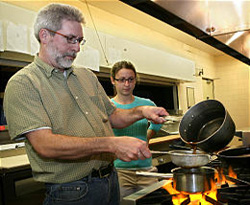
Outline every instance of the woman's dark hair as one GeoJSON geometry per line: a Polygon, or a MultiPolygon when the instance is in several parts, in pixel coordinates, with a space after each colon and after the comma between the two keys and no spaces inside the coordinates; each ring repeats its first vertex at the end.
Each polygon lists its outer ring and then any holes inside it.
{"type": "Polygon", "coordinates": [[[111,70],[111,75],[114,79],[115,77],[115,76],[119,71],[119,70],[123,69],[123,68],[132,70],[135,74],[136,79],[137,77],[137,75],[136,70],[134,66],[131,62],[127,61],[118,61],[120,62],[116,62],[113,66],[111,70]]]}

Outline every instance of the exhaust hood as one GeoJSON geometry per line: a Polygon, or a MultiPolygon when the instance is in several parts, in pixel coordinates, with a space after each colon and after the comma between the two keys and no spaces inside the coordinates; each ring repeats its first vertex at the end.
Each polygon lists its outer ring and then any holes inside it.
{"type": "Polygon", "coordinates": [[[189,0],[134,0],[119,0],[154,17],[194,37],[199,40],[204,42],[233,57],[249,65],[250,65],[250,1],[236,0],[232,1],[216,0],[205,0],[201,1],[189,0]]]}

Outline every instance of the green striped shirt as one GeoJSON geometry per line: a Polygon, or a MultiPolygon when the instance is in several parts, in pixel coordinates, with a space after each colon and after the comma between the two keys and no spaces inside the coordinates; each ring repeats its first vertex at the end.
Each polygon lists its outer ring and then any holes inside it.
{"type": "MultiPolygon", "coordinates": [[[[19,139],[25,135],[22,134],[32,130],[47,127],[52,129],[52,133],[72,136],[85,137],[97,137],[110,136],[114,135],[110,124],[107,118],[115,109],[95,75],[88,69],[74,67],[64,72],[66,73],[61,72],[55,68],[48,65],[36,56],[34,62],[17,72],[9,81],[6,87],[4,99],[4,108],[10,135],[12,139],[19,139]]],[[[34,178],[39,181],[53,183],[63,183],[77,180],[88,175],[93,169],[97,169],[108,164],[114,160],[114,155],[106,153],[86,157],[79,160],[66,160],[46,159],[39,156],[27,139],[26,141],[26,151],[29,158],[33,173],[34,178]]]]}

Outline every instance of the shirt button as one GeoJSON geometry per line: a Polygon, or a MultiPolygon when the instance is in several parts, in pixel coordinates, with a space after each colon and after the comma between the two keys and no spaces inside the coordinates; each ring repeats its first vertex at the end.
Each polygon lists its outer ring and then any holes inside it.
{"type": "Polygon", "coordinates": [[[75,96],[75,99],[78,99],[78,96],[75,96]]]}
{"type": "Polygon", "coordinates": [[[105,123],[109,121],[107,120],[109,119],[105,118],[101,120],[104,122],[102,123],[105,123]]]}
{"type": "Polygon", "coordinates": [[[85,112],[86,115],[88,115],[88,112],[85,112]]]}

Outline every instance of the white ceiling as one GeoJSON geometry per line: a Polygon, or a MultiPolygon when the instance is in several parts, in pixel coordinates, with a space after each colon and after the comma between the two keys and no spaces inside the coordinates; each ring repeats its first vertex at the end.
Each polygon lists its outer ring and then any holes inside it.
{"type": "Polygon", "coordinates": [[[154,2],[166,10],[176,15],[181,18],[210,35],[249,58],[250,58],[250,1],[245,0],[229,0],[225,1],[221,0],[207,0],[203,1],[185,0],[154,0],[154,2]],[[240,33],[236,31],[243,31],[240,33]]]}
{"type": "Polygon", "coordinates": [[[167,24],[147,14],[124,3],[118,0],[77,0],[67,1],[63,0],[51,1],[44,1],[30,0],[28,1],[9,1],[8,3],[23,7],[32,10],[37,11],[48,3],[55,2],[59,2],[71,4],[76,6],[80,3],[87,3],[95,7],[123,18],[155,31],[172,38],[184,43],[185,44],[201,50],[215,56],[224,54],[223,52],[195,38],[167,24]]]}
{"type": "MultiPolygon", "coordinates": [[[[157,19],[126,4],[118,0],[88,0],[89,4],[98,8],[126,19],[143,26],[151,29],[162,34],[175,39],[188,45],[199,49],[213,55],[222,55],[222,52],[215,48],[211,46],[210,46],[203,42],[167,24],[157,19]]],[[[86,0],[82,0],[83,3],[86,0]]]]}

